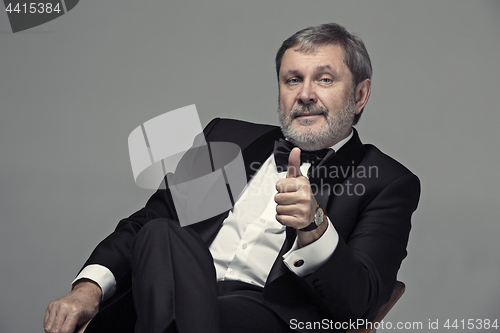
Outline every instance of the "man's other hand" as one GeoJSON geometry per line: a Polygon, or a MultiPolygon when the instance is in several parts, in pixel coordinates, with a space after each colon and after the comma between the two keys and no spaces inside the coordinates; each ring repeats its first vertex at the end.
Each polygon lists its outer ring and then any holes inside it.
{"type": "Polygon", "coordinates": [[[292,227],[298,230],[298,241],[299,247],[303,247],[317,240],[326,230],[328,223],[322,223],[317,229],[310,231],[301,231],[299,230],[306,227],[312,222],[316,212],[317,203],[312,192],[309,180],[301,174],[300,167],[300,156],[301,150],[297,147],[292,149],[289,156],[289,164],[286,178],[279,180],[276,184],[276,188],[278,192],[275,196],[275,202],[277,203],[276,212],[276,217],[277,221],[286,226],[292,227]]]}
{"type": "Polygon", "coordinates": [[[82,333],[85,329],[90,321],[98,312],[102,294],[101,288],[95,283],[87,279],[83,279],[76,283],[70,293],[50,303],[47,308],[44,320],[44,329],[46,333],[74,333],[78,327],[77,333],[82,333]]]}

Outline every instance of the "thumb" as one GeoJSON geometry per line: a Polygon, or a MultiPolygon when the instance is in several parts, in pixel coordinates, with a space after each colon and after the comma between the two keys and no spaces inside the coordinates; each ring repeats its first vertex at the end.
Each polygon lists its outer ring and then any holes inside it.
{"type": "Polygon", "coordinates": [[[287,174],[286,178],[295,178],[301,176],[302,176],[300,169],[300,156],[301,150],[295,146],[290,153],[289,158],[289,162],[287,174]]]}

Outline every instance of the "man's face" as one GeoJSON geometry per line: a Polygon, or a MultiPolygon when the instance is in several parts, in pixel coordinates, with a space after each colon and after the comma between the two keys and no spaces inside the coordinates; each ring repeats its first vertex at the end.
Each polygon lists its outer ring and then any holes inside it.
{"type": "Polygon", "coordinates": [[[284,135],[292,142],[304,150],[316,150],[329,147],[333,145],[349,135],[354,117],[357,111],[355,99],[355,92],[352,87],[353,78],[349,69],[343,60],[344,52],[341,46],[335,45],[318,46],[314,52],[299,52],[295,46],[285,51],[279,73],[279,117],[284,135]]]}

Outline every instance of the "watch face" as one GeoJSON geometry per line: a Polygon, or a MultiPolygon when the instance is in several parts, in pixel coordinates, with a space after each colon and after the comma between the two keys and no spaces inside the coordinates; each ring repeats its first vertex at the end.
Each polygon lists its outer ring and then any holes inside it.
{"type": "Polygon", "coordinates": [[[315,221],[318,226],[322,223],[323,219],[323,210],[320,208],[318,208],[316,212],[315,221]]]}

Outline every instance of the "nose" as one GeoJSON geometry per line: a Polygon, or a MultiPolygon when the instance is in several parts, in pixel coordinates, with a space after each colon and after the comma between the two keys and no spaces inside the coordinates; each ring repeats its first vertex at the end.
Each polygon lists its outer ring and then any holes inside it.
{"type": "Polygon", "coordinates": [[[317,102],[317,96],[315,92],[311,83],[305,82],[304,83],[298,95],[298,99],[300,103],[307,105],[308,104],[313,104],[317,102]]]}

